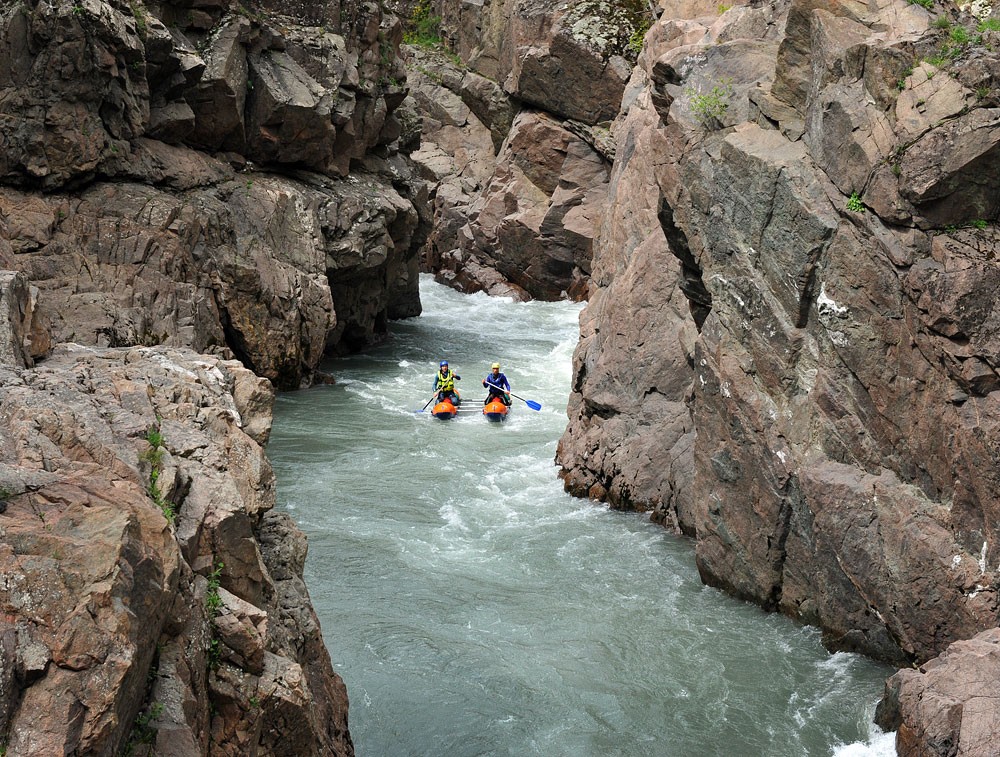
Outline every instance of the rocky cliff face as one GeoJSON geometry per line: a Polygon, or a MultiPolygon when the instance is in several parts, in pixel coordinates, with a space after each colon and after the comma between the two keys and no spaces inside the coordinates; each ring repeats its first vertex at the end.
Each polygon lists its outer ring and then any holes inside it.
{"type": "Polygon", "coordinates": [[[644,3],[563,2],[434,3],[442,39],[464,63],[414,50],[410,64],[414,106],[425,117],[421,149],[412,156],[432,186],[436,227],[424,254],[424,267],[436,272],[439,279],[464,291],[480,290],[527,299],[586,298],[595,238],[608,203],[609,174],[616,147],[608,129],[619,108],[649,14],[644,3]]]}
{"type": "Polygon", "coordinates": [[[425,189],[404,158],[406,131],[396,112],[406,92],[398,20],[373,2],[150,3],[95,0],[29,2],[0,6],[0,625],[0,742],[9,754],[351,754],[346,691],[332,668],[301,577],[306,550],[303,536],[286,517],[272,512],[275,485],[263,449],[270,429],[271,387],[292,388],[311,383],[324,354],[356,350],[385,336],[388,320],[420,313],[417,252],[428,230],[425,189]]]}
{"type": "MultiPolygon", "coordinates": [[[[9,362],[0,365],[0,682],[0,732],[7,754],[351,754],[346,690],[331,666],[302,578],[306,540],[286,515],[272,512],[275,482],[263,450],[270,430],[272,395],[271,385],[237,363],[170,347],[100,348],[62,345],[35,369],[9,362]]],[[[20,274],[6,279],[0,300],[6,312],[19,312],[11,331],[31,332],[29,290],[20,274]]]]}
{"type": "MultiPolygon", "coordinates": [[[[589,295],[576,354],[569,426],[556,454],[568,491],[640,511],[697,540],[697,561],[705,582],[822,628],[827,645],[903,664],[931,659],[956,642],[998,625],[998,424],[995,296],[1000,154],[999,16],[987,2],[967,6],[799,0],[729,5],[695,0],[661,3],[634,70],[617,97],[621,107],[609,132],[611,168],[606,200],[595,224],[589,295]]],[[[587,61],[557,52],[579,27],[562,21],[590,4],[488,3],[482,5],[440,3],[451,48],[521,101],[569,120],[601,109],[565,106],[576,71],[603,82],[587,61]],[[536,84],[548,69],[567,77],[536,84]]],[[[992,694],[955,680],[990,676],[992,653],[988,639],[937,664],[943,675],[905,676],[890,682],[881,722],[898,730],[903,753],[946,753],[960,741],[973,751],[991,737],[992,694]]]]}
{"type": "Polygon", "coordinates": [[[901,662],[924,660],[998,622],[998,424],[995,297],[1000,123],[996,21],[945,8],[929,12],[918,5],[797,1],[718,8],[715,3],[668,4],[649,34],[614,129],[618,146],[608,211],[595,252],[591,298],[582,319],[568,429],[557,452],[568,490],[643,511],[696,538],[699,569],[706,582],[823,628],[827,645],[901,662]]]}
{"type": "Polygon", "coordinates": [[[10,3],[0,17],[0,81],[4,138],[0,166],[0,268],[25,271],[40,292],[38,306],[50,318],[53,340],[112,346],[167,344],[235,356],[283,389],[309,383],[324,352],[354,350],[384,337],[388,319],[419,314],[416,252],[427,230],[413,201],[422,204],[423,184],[413,178],[398,149],[402,127],[393,114],[405,94],[405,72],[398,54],[400,23],[373,4],[149,5],[89,0],[82,3],[10,3]]]}

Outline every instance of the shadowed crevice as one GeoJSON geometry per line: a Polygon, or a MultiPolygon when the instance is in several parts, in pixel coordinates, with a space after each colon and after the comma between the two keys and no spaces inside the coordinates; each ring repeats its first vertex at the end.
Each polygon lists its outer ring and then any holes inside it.
{"type": "Polygon", "coordinates": [[[658,218],[670,250],[681,263],[681,275],[680,289],[688,299],[691,313],[699,332],[712,309],[712,298],[702,279],[702,270],[691,251],[685,233],[675,224],[673,210],[665,200],[661,198],[658,218]]]}

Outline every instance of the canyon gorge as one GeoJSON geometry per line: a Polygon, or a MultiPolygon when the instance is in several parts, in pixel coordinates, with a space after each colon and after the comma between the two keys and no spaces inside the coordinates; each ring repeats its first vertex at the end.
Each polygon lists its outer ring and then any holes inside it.
{"type": "Polygon", "coordinates": [[[987,3],[795,0],[726,5],[700,0],[374,2],[7,0],[0,10],[0,680],[0,741],[10,754],[117,754],[127,746],[157,754],[352,754],[345,686],[331,665],[302,576],[306,541],[287,515],[274,511],[274,480],[266,454],[274,393],[326,381],[320,360],[380,343],[395,320],[420,315],[419,272],[464,291],[526,299],[584,300],[566,427],[555,460],[569,493],[640,513],[693,540],[703,582],[822,630],[827,648],[866,654],[897,666],[876,716],[903,754],[989,754],[1000,704],[1000,525],[1000,315],[996,314],[1000,209],[1000,11],[987,3]]]}

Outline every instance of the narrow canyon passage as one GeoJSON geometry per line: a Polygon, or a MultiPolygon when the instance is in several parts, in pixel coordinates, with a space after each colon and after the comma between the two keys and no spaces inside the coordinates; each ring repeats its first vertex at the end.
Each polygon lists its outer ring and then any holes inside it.
{"type": "Polygon", "coordinates": [[[564,493],[552,460],[563,429],[579,304],[507,301],[459,294],[422,277],[423,316],[393,324],[391,339],[374,351],[325,365],[338,383],[279,396],[269,451],[278,479],[278,506],[288,511],[310,537],[306,578],[335,667],[349,686],[351,731],[358,755],[861,755],[894,754],[892,735],[879,734],[870,721],[890,669],[853,654],[827,654],[818,633],[702,586],[694,565],[693,545],[633,514],[621,514],[564,493]],[[517,398],[507,422],[493,425],[481,416],[482,380],[494,359],[500,362],[517,396],[542,404],[537,413],[517,398]],[[462,378],[463,414],[445,423],[417,411],[430,399],[432,376],[443,357],[462,378]]]}

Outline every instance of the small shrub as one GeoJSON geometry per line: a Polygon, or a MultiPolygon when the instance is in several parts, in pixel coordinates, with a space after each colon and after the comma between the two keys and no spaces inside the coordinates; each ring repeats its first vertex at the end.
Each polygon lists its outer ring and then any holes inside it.
{"type": "Polygon", "coordinates": [[[147,17],[147,12],[144,6],[140,3],[133,0],[130,4],[131,10],[136,23],[136,28],[139,35],[145,38],[148,30],[147,17]]]}
{"type": "Polygon", "coordinates": [[[975,92],[977,99],[983,100],[989,96],[991,89],[987,86],[983,86],[976,88],[975,92]]]}
{"type": "Polygon", "coordinates": [[[865,208],[860,196],[857,192],[853,192],[850,196],[846,204],[847,210],[857,213],[865,213],[865,208]]]}
{"type": "Polygon", "coordinates": [[[686,90],[692,112],[699,123],[706,129],[721,127],[721,119],[729,109],[730,100],[734,93],[731,79],[721,79],[708,93],[701,93],[693,89],[686,90]]]}
{"type": "Polygon", "coordinates": [[[944,29],[946,30],[951,28],[951,21],[945,16],[939,16],[933,22],[932,26],[938,29],[944,29]]]}
{"type": "Polygon", "coordinates": [[[425,47],[437,47],[441,45],[440,29],[442,18],[432,13],[431,0],[419,0],[414,7],[407,25],[407,29],[404,33],[404,43],[425,47]]]}
{"type": "Polygon", "coordinates": [[[164,450],[163,444],[164,440],[158,425],[153,425],[147,430],[146,439],[149,448],[141,453],[140,458],[150,464],[149,482],[147,488],[148,495],[160,509],[166,519],[171,526],[175,523],[176,515],[173,504],[165,499],[157,482],[162,472],[162,466],[164,450]]]}
{"type": "Polygon", "coordinates": [[[215,617],[222,606],[222,600],[219,594],[219,590],[221,582],[221,571],[225,565],[220,561],[208,576],[208,582],[206,592],[206,606],[211,617],[215,617]]]}
{"type": "Polygon", "coordinates": [[[642,19],[639,24],[630,36],[628,44],[628,50],[632,53],[633,57],[637,57],[641,51],[645,36],[651,26],[651,22],[647,19],[642,19]]]}
{"type": "Polygon", "coordinates": [[[908,4],[914,4],[919,5],[924,8],[928,10],[932,8],[934,4],[934,0],[907,0],[908,4]]]}
{"type": "Polygon", "coordinates": [[[988,225],[987,221],[982,219],[978,219],[971,222],[971,225],[975,228],[981,230],[985,229],[988,225]]]}
{"type": "Polygon", "coordinates": [[[952,28],[949,34],[950,39],[955,43],[962,46],[967,45],[971,40],[968,30],[961,26],[957,26],[952,28]]]}
{"type": "Polygon", "coordinates": [[[138,746],[155,744],[157,729],[154,723],[164,711],[164,705],[159,702],[153,702],[147,710],[136,717],[128,741],[122,750],[122,755],[133,755],[138,746]]]}
{"type": "Polygon", "coordinates": [[[992,18],[983,21],[978,25],[977,29],[980,33],[993,32],[1000,32],[1000,20],[992,18]]]}

